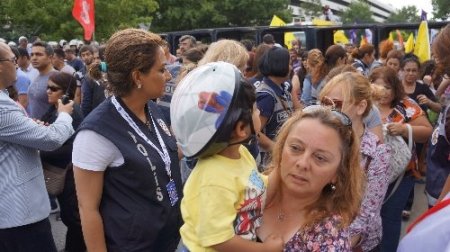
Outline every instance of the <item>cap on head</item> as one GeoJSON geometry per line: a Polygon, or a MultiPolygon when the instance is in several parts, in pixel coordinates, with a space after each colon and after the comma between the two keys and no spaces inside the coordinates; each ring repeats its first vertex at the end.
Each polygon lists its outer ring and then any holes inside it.
{"type": "Polygon", "coordinates": [[[25,36],[21,36],[20,38],[19,36],[19,41],[18,39],[19,43],[24,40],[24,41],[28,41],[28,40],[25,36]]]}
{"type": "Polygon", "coordinates": [[[233,64],[222,62],[214,62],[197,67],[191,72],[178,84],[171,101],[171,109],[170,113],[173,131],[184,155],[189,158],[196,157],[204,157],[216,154],[227,147],[229,144],[230,137],[236,123],[239,119],[242,111],[234,105],[240,85],[241,81],[244,81],[240,72],[233,64]]]}

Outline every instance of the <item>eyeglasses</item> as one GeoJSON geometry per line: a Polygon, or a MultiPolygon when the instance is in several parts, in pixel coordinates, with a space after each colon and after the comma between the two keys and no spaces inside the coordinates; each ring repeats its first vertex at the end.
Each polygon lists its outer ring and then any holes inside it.
{"type": "Polygon", "coordinates": [[[341,110],[343,105],[343,101],[338,99],[333,99],[327,96],[325,96],[321,99],[320,104],[321,105],[326,107],[330,107],[332,109],[340,111],[341,110]]]}
{"type": "Polygon", "coordinates": [[[15,64],[16,64],[17,60],[17,58],[15,57],[11,57],[13,58],[5,59],[0,59],[0,62],[7,61],[9,61],[15,64]]]}
{"type": "Polygon", "coordinates": [[[54,86],[47,86],[47,90],[50,90],[52,92],[56,92],[60,90],[62,90],[62,88],[54,86]]]}
{"type": "Polygon", "coordinates": [[[333,115],[337,117],[344,126],[352,128],[352,122],[350,118],[347,115],[340,111],[335,109],[330,109],[324,106],[320,105],[310,105],[312,106],[305,107],[303,110],[304,113],[312,113],[316,111],[323,110],[327,110],[331,111],[333,115]]]}

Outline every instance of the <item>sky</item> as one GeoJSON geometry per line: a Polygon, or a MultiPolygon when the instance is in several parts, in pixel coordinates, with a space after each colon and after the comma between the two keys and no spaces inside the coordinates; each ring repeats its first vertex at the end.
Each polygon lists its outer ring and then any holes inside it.
{"type": "MultiPolygon", "coordinates": [[[[427,12],[427,16],[428,20],[432,15],[432,7],[431,0],[379,0],[380,2],[388,4],[391,4],[394,8],[399,9],[406,6],[413,5],[420,11],[422,9],[427,12]]],[[[420,12],[418,15],[420,16],[420,12]]]]}

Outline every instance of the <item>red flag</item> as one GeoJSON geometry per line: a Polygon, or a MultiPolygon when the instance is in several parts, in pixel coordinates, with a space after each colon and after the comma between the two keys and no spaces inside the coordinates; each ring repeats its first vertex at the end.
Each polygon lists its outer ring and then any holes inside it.
{"type": "Polygon", "coordinates": [[[80,23],[84,30],[84,39],[88,41],[90,41],[92,37],[93,33],[95,29],[95,25],[94,4],[94,0],[74,0],[74,4],[72,12],[73,17],[80,23]]]}

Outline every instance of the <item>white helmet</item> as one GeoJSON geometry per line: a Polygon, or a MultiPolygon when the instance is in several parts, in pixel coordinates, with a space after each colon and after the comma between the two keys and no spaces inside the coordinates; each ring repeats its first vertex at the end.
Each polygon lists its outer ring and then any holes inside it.
{"type": "Polygon", "coordinates": [[[71,41],[70,39],[69,46],[77,46],[77,40],[76,39],[72,39],[71,41]]]}
{"type": "Polygon", "coordinates": [[[67,41],[63,39],[62,38],[59,42],[59,46],[62,47],[60,48],[65,47],[63,46],[67,44],[67,41]]]}
{"type": "Polygon", "coordinates": [[[229,145],[230,135],[243,112],[243,108],[238,108],[236,104],[238,93],[242,86],[241,82],[245,82],[241,73],[234,65],[224,62],[215,62],[200,66],[190,72],[179,84],[173,95],[171,102],[170,114],[173,131],[184,155],[189,158],[198,157],[206,157],[217,153],[224,149],[229,145]]]}

